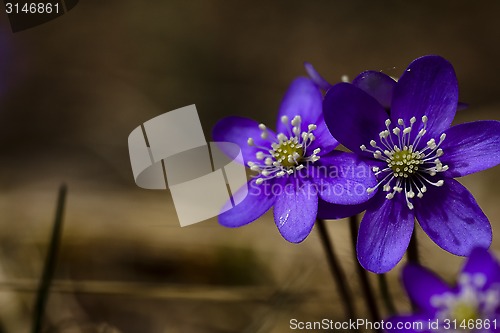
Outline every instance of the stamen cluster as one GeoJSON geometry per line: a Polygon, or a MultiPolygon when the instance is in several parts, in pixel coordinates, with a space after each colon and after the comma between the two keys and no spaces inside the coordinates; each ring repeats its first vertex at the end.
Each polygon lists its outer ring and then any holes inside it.
{"type": "Polygon", "coordinates": [[[372,170],[379,179],[378,183],[375,187],[366,189],[369,193],[373,192],[377,187],[382,186],[383,191],[387,192],[386,199],[392,199],[398,193],[404,192],[407,205],[411,210],[415,207],[410,200],[416,196],[421,199],[427,190],[427,185],[440,186],[444,185],[444,180],[431,181],[431,178],[442,172],[448,170],[448,166],[442,164],[439,158],[444,153],[440,146],[446,137],[445,133],[441,134],[438,144],[433,138],[428,141],[424,147],[420,149],[422,139],[427,132],[428,117],[424,115],[421,120],[423,125],[412,140],[412,130],[414,133],[414,125],[417,121],[415,117],[411,117],[409,126],[406,125],[403,119],[398,119],[397,127],[390,128],[391,120],[387,119],[385,123],[386,129],[379,133],[378,142],[372,139],[369,144],[374,149],[369,149],[364,145],[360,146],[360,150],[372,153],[374,158],[388,164],[386,168],[373,167],[372,170]]]}
{"type": "Polygon", "coordinates": [[[258,125],[261,132],[261,138],[269,140],[272,148],[256,145],[254,138],[248,138],[247,142],[249,146],[255,146],[262,150],[257,152],[255,157],[260,162],[247,162],[250,169],[259,173],[257,176],[256,183],[261,184],[266,180],[293,174],[295,171],[303,169],[305,163],[318,161],[320,157],[316,155],[322,150],[319,148],[314,149],[309,156],[308,148],[315,139],[313,132],[318,127],[314,124],[309,124],[307,128],[307,132],[301,130],[301,124],[302,120],[300,116],[295,116],[290,122],[288,116],[281,116],[281,122],[287,126],[287,134],[280,133],[275,137],[271,135],[264,124],[258,125]]]}
{"type": "Polygon", "coordinates": [[[435,307],[440,309],[437,314],[438,318],[442,319],[457,320],[458,323],[465,321],[481,319],[482,320],[487,319],[494,315],[500,304],[500,291],[497,286],[493,286],[485,290],[483,288],[486,281],[486,275],[479,273],[472,275],[464,273],[459,278],[459,293],[447,293],[440,295],[436,295],[431,298],[431,304],[435,307]]]}

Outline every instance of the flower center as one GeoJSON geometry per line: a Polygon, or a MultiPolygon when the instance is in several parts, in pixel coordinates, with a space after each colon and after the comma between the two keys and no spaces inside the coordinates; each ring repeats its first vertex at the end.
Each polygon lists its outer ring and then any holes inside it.
{"type": "Polygon", "coordinates": [[[364,145],[360,146],[360,150],[372,153],[374,158],[387,164],[386,168],[372,167],[379,181],[375,187],[366,189],[369,193],[373,192],[377,187],[382,186],[383,191],[387,192],[386,199],[392,199],[398,193],[404,193],[408,208],[413,210],[414,206],[411,200],[416,196],[421,199],[427,190],[427,185],[440,186],[444,185],[444,180],[440,179],[436,181],[431,181],[438,173],[448,170],[448,166],[442,164],[439,159],[444,153],[440,147],[447,134],[441,134],[438,144],[435,139],[430,139],[425,146],[419,144],[426,133],[428,119],[425,115],[421,118],[423,125],[415,136],[414,125],[416,121],[415,117],[411,117],[409,126],[406,125],[403,119],[398,119],[398,125],[390,129],[391,119],[385,120],[386,130],[379,133],[378,142],[372,139],[369,144],[374,149],[369,149],[364,145]]]}
{"type": "Polygon", "coordinates": [[[494,285],[487,289],[483,288],[486,281],[486,276],[480,272],[473,275],[465,273],[459,277],[458,284],[458,293],[453,293],[449,292],[439,295],[434,295],[431,299],[431,304],[438,309],[435,317],[442,320],[446,319],[451,320],[456,320],[457,327],[462,324],[468,325],[469,320],[486,319],[492,318],[496,312],[500,303],[498,286],[494,285]]]}
{"type": "Polygon", "coordinates": [[[320,157],[316,155],[322,150],[318,147],[311,152],[308,151],[308,147],[315,138],[313,132],[318,127],[314,124],[309,124],[307,132],[301,130],[301,124],[302,120],[300,116],[295,116],[290,122],[288,116],[281,116],[281,122],[287,126],[287,134],[280,133],[275,137],[270,137],[269,132],[264,124],[258,125],[261,132],[261,138],[269,140],[271,144],[271,148],[262,146],[256,146],[254,138],[248,138],[247,145],[259,147],[262,150],[256,153],[256,161],[247,162],[250,169],[259,173],[257,176],[256,183],[261,184],[266,180],[292,174],[296,171],[304,168],[304,163],[313,162],[317,161],[320,157]]]}
{"type": "Polygon", "coordinates": [[[291,168],[301,161],[304,153],[303,146],[299,144],[297,138],[293,138],[279,143],[275,150],[273,148],[273,155],[276,161],[281,161],[281,165],[285,168],[291,168]]]}
{"type": "Polygon", "coordinates": [[[458,302],[458,303],[454,305],[450,312],[451,318],[456,319],[458,323],[463,321],[467,322],[470,320],[475,320],[480,318],[480,315],[477,306],[463,302],[458,302]]]}
{"type": "Polygon", "coordinates": [[[391,157],[389,157],[390,161],[388,165],[392,170],[396,177],[402,177],[407,178],[418,171],[418,166],[424,162],[421,159],[419,154],[414,152],[410,149],[406,149],[401,151],[394,151],[391,157]]]}

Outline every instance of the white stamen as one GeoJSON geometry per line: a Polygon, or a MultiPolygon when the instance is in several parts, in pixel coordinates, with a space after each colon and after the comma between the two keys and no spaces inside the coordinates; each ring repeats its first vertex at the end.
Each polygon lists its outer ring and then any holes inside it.
{"type": "MultiPolygon", "coordinates": [[[[380,132],[378,140],[370,140],[369,145],[375,149],[371,150],[364,145],[360,146],[361,151],[369,152],[376,159],[387,163],[387,168],[371,167],[373,171],[379,180],[382,190],[387,193],[385,198],[390,199],[403,192],[409,209],[415,209],[412,201],[415,197],[422,198],[427,189],[424,183],[439,187],[444,185],[444,180],[440,179],[436,181],[430,180],[436,175],[449,169],[448,165],[443,165],[439,158],[445,154],[440,146],[446,137],[446,133],[440,134],[438,143],[434,138],[427,138],[426,144],[420,144],[421,140],[426,137],[428,117],[424,115],[421,119],[423,126],[413,138],[411,134],[413,129],[417,122],[417,118],[412,116],[409,120],[409,126],[405,126],[405,121],[401,118],[397,120],[397,125],[390,129],[392,123],[390,119],[385,120],[386,130],[380,132]]],[[[371,194],[379,185],[367,190],[371,194]]]]}
{"type": "Polygon", "coordinates": [[[298,126],[301,122],[301,117],[299,116],[295,116],[291,122],[291,125],[295,127],[296,126],[298,126]]]}
{"type": "Polygon", "coordinates": [[[255,161],[248,162],[247,164],[251,170],[259,173],[256,177],[255,184],[260,184],[269,179],[291,175],[296,171],[303,169],[306,163],[313,163],[321,159],[317,154],[321,153],[321,148],[315,148],[312,152],[308,152],[307,148],[316,138],[312,132],[317,129],[317,125],[313,124],[309,124],[306,131],[302,132],[301,127],[302,117],[296,116],[290,121],[288,116],[284,115],[279,119],[286,127],[285,133],[280,133],[275,137],[269,132],[264,124],[259,124],[260,134],[260,138],[269,140],[271,148],[258,146],[253,138],[248,138],[247,143],[250,146],[259,148],[263,150],[255,153],[255,161]]]}

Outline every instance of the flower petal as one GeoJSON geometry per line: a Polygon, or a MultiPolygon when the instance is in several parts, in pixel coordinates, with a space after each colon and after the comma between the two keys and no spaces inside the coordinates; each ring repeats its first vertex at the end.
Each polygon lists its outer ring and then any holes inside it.
{"type": "Polygon", "coordinates": [[[396,85],[396,81],[389,76],[381,72],[375,71],[365,71],[360,74],[353,80],[352,84],[356,86],[366,92],[377,100],[385,109],[389,110],[391,106],[392,97],[394,88],[396,85]]]}
{"type": "Polygon", "coordinates": [[[324,115],[326,124],[332,135],[341,143],[356,154],[360,153],[372,158],[371,154],[361,152],[360,147],[362,144],[368,146],[371,140],[379,138],[379,133],[385,129],[385,121],[388,117],[384,108],[370,95],[352,84],[346,83],[338,83],[329,90],[326,95],[323,104],[324,115]]]}
{"type": "Polygon", "coordinates": [[[468,103],[458,102],[457,109],[457,111],[462,111],[468,108],[469,106],[469,104],[468,103]]]}
{"type": "Polygon", "coordinates": [[[370,205],[372,201],[368,201],[364,203],[355,205],[343,205],[333,204],[320,199],[318,203],[318,210],[317,217],[321,219],[340,219],[350,217],[358,214],[362,212],[367,209],[370,205]]]}
{"type": "MultiPolygon", "coordinates": [[[[255,183],[255,179],[250,180],[248,183],[248,193],[245,198],[241,201],[241,197],[245,192],[244,188],[242,188],[235,193],[233,197],[238,199],[233,200],[240,203],[228,210],[220,214],[218,219],[220,224],[226,227],[231,227],[231,228],[243,226],[257,219],[268,211],[272,206],[276,199],[272,192],[267,185],[273,185],[266,181],[264,184],[258,185],[255,183]]],[[[224,207],[224,208],[233,206],[229,200],[224,207]]]]}
{"type": "Polygon", "coordinates": [[[466,273],[472,276],[479,274],[484,275],[486,278],[485,282],[484,289],[488,289],[492,284],[496,284],[500,283],[500,265],[496,258],[485,248],[477,247],[472,250],[462,270],[462,273],[466,273]]]}
{"type": "Polygon", "coordinates": [[[408,246],[414,226],[414,217],[413,212],[408,209],[402,195],[397,195],[391,200],[385,198],[385,194],[381,192],[373,199],[373,202],[367,210],[361,222],[357,242],[357,253],[360,264],[366,269],[375,273],[383,273],[392,269],[402,258],[408,246]]]}
{"type": "Polygon", "coordinates": [[[349,205],[360,204],[365,202],[375,195],[375,192],[368,193],[367,189],[376,185],[377,181],[375,176],[368,165],[362,162],[361,158],[354,154],[345,152],[333,151],[329,154],[321,157],[317,164],[306,169],[318,187],[321,199],[334,204],[349,205]]]}
{"type": "Polygon", "coordinates": [[[322,77],[314,67],[311,63],[305,62],[304,65],[306,71],[311,80],[318,86],[318,88],[322,89],[326,91],[327,90],[331,87],[331,84],[322,77]]]}
{"type": "Polygon", "coordinates": [[[297,182],[288,182],[283,188],[283,192],[277,196],[274,211],[274,216],[275,222],[281,234],[287,241],[295,243],[301,242],[308,236],[312,229],[316,220],[318,205],[318,199],[317,190],[315,186],[309,182],[297,182]]]}
{"type": "Polygon", "coordinates": [[[428,117],[427,132],[430,136],[436,138],[450,126],[455,115],[458,103],[458,85],[455,73],[451,64],[443,58],[438,56],[424,56],[413,61],[398,81],[394,90],[391,108],[391,117],[394,122],[401,118],[408,123],[410,118],[414,116],[420,122],[421,117],[425,115],[428,117]]]}
{"type": "Polygon", "coordinates": [[[292,82],[287,91],[281,103],[278,115],[277,124],[277,132],[286,134],[287,136],[292,127],[290,123],[295,116],[301,116],[301,130],[307,132],[307,126],[310,124],[316,124],[322,115],[322,95],[319,89],[310,79],[303,77],[299,77],[292,82]],[[288,122],[284,125],[281,119],[284,115],[288,117],[288,122]]]}
{"type": "MultiPolygon", "coordinates": [[[[212,131],[212,136],[214,141],[225,142],[231,142],[236,144],[240,147],[245,164],[250,161],[256,161],[256,153],[264,150],[256,146],[270,147],[267,149],[271,149],[270,142],[260,137],[262,132],[259,128],[259,123],[251,119],[242,117],[231,116],[222,119],[218,122],[217,122],[212,131]],[[247,142],[249,138],[254,138],[255,146],[249,146],[247,142]]],[[[221,150],[232,157],[234,152],[225,151],[224,146],[220,146],[221,150]]],[[[269,137],[275,137],[275,133],[269,130],[269,137]]]]}
{"type": "Polygon", "coordinates": [[[444,154],[441,158],[442,163],[449,166],[449,170],[445,174],[450,177],[460,177],[490,168],[500,164],[500,121],[477,121],[453,126],[445,132],[447,135],[442,147],[444,154]]]}
{"type": "Polygon", "coordinates": [[[327,127],[322,114],[315,124],[318,127],[312,132],[316,138],[308,145],[308,150],[313,150],[317,148],[321,148],[321,152],[317,155],[322,155],[328,153],[337,147],[340,143],[335,139],[334,139],[327,127]]]}
{"type": "Polygon", "coordinates": [[[452,179],[446,179],[444,185],[440,187],[429,186],[427,191],[422,198],[414,200],[416,216],[418,221],[426,233],[434,242],[445,250],[454,254],[464,256],[468,255],[475,246],[489,247],[492,239],[492,232],[490,223],[474,199],[471,193],[457,181],[452,179]]]}
{"type": "Polygon", "coordinates": [[[308,132],[308,125],[313,124],[318,127],[312,131],[316,139],[310,144],[309,149],[321,148],[322,151],[329,151],[334,149],[339,143],[333,138],[325,124],[322,111],[322,94],[318,87],[309,79],[301,77],[294,80],[290,86],[280,106],[277,123],[277,132],[290,136],[292,129],[291,121],[296,116],[301,116],[301,125],[300,123],[301,132],[308,132]],[[285,125],[281,118],[284,116],[289,117],[285,125]]]}
{"type": "Polygon", "coordinates": [[[412,264],[409,264],[404,267],[402,274],[402,280],[409,297],[419,308],[423,313],[432,314],[436,311],[436,307],[432,306],[431,300],[434,295],[441,295],[448,292],[451,292],[451,288],[432,272],[420,266],[412,264]]]}

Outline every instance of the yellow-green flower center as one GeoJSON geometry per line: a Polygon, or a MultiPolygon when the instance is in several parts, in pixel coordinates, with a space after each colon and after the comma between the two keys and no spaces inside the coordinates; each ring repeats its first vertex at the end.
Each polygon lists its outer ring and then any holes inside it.
{"type": "Polygon", "coordinates": [[[458,303],[454,305],[450,312],[450,314],[452,318],[458,320],[456,321],[460,323],[463,322],[467,323],[469,320],[473,320],[480,319],[480,315],[478,310],[476,306],[472,304],[468,304],[464,302],[458,302],[458,303]]]}
{"type": "Polygon", "coordinates": [[[402,177],[407,178],[412,174],[418,171],[418,166],[423,163],[420,154],[412,151],[412,149],[405,149],[403,150],[395,151],[389,159],[388,166],[393,170],[395,177],[402,177]]]}
{"type": "Polygon", "coordinates": [[[304,168],[307,163],[313,163],[319,160],[321,148],[316,148],[311,150],[310,145],[316,138],[312,132],[317,129],[317,125],[313,124],[307,125],[307,130],[302,130],[302,121],[301,116],[297,115],[290,121],[287,115],[281,116],[281,121],[286,127],[285,133],[279,133],[275,138],[271,137],[269,132],[264,124],[258,124],[261,131],[260,138],[271,141],[271,149],[264,146],[256,146],[255,141],[252,137],[248,138],[247,142],[249,146],[255,146],[261,149],[255,155],[256,161],[249,161],[248,164],[251,170],[259,173],[256,180],[256,184],[261,184],[265,181],[277,177],[283,177],[291,174],[304,168]]]}
{"type": "Polygon", "coordinates": [[[296,167],[295,166],[300,163],[300,162],[303,157],[304,151],[303,146],[298,143],[298,140],[290,139],[280,143],[274,150],[274,157],[277,161],[281,161],[281,165],[286,168],[296,167]]]}

